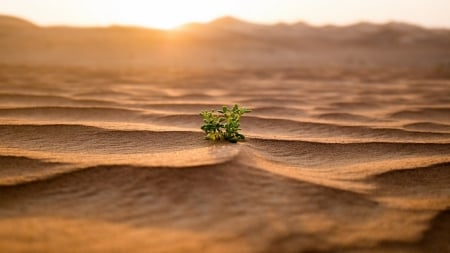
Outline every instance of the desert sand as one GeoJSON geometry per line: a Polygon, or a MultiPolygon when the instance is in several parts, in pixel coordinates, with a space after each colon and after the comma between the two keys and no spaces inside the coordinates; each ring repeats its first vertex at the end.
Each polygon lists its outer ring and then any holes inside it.
{"type": "Polygon", "coordinates": [[[11,17],[1,17],[0,22],[0,201],[0,252],[354,252],[450,252],[450,83],[449,79],[450,35],[449,30],[430,30],[404,24],[360,24],[348,27],[312,27],[305,24],[264,26],[226,18],[205,25],[193,24],[172,32],[121,27],[97,28],[40,27],[11,17]],[[246,140],[237,144],[205,141],[198,112],[236,103],[254,110],[241,121],[246,140]]]}

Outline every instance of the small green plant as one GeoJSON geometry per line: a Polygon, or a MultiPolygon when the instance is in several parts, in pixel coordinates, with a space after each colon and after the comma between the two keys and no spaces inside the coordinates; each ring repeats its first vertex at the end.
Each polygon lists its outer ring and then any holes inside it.
{"type": "Polygon", "coordinates": [[[203,117],[204,125],[200,128],[206,133],[205,139],[211,140],[213,141],[226,140],[230,142],[235,143],[241,140],[245,139],[245,136],[239,133],[240,128],[240,119],[243,114],[251,112],[251,110],[245,108],[241,108],[240,109],[238,105],[234,105],[230,110],[227,106],[223,106],[222,110],[220,110],[215,114],[214,110],[210,111],[203,111],[199,114],[203,117]]]}

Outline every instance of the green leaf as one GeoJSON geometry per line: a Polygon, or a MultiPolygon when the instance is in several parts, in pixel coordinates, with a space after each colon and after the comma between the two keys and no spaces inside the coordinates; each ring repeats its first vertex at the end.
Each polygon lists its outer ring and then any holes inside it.
{"type": "Polygon", "coordinates": [[[246,113],[251,112],[251,110],[244,108],[240,108],[236,103],[231,110],[226,106],[222,106],[222,110],[217,111],[217,114],[214,110],[208,111],[204,111],[200,112],[200,116],[203,117],[204,126],[203,124],[200,128],[206,133],[205,139],[215,141],[226,140],[230,142],[235,143],[246,138],[238,132],[240,130],[240,119],[242,115],[246,113]]]}

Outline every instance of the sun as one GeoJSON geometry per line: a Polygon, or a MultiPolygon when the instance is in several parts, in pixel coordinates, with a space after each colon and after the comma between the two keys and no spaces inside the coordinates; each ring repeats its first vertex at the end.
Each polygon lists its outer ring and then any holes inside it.
{"type": "Polygon", "coordinates": [[[114,22],[121,24],[135,25],[163,29],[171,29],[190,22],[205,22],[226,14],[227,5],[216,1],[206,0],[196,0],[190,1],[176,0],[154,1],[153,0],[147,1],[130,0],[126,1],[116,0],[118,1],[106,1],[104,2],[107,7],[103,14],[105,19],[114,20],[114,22]]]}

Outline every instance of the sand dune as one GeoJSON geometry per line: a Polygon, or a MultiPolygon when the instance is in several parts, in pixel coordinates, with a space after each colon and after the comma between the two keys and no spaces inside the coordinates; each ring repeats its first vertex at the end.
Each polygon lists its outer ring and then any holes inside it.
{"type": "MultiPolygon", "coordinates": [[[[205,24],[191,24],[172,31],[117,26],[97,28],[49,27],[38,27],[26,21],[6,16],[0,16],[0,33],[5,34],[0,41],[1,64],[37,64],[47,66],[76,66],[89,67],[94,64],[103,68],[120,68],[124,69],[141,68],[197,68],[212,69],[216,68],[237,69],[285,68],[290,69],[303,68],[304,72],[294,71],[285,74],[292,77],[300,75],[321,78],[331,75],[335,78],[340,77],[336,73],[345,70],[346,75],[359,73],[353,69],[383,69],[379,74],[389,76],[391,72],[408,76],[420,76],[449,77],[449,60],[450,31],[443,29],[427,29],[408,24],[394,23],[376,25],[363,23],[342,27],[332,26],[316,27],[305,24],[281,25],[268,26],[249,23],[232,18],[224,18],[205,24]]],[[[373,78],[376,76],[360,74],[364,78],[373,78]]]]}
{"type": "Polygon", "coordinates": [[[437,76],[434,67],[448,59],[448,32],[398,24],[375,25],[359,24],[348,27],[312,27],[305,24],[261,26],[226,17],[209,24],[192,24],[173,34],[163,31],[119,27],[86,29],[57,27],[44,28],[16,19],[0,17],[0,240],[0,252],[371,252],[450,252],[450,82],[445,79],[445,69],[437,76]],[[240,121],[247,140],[237,144],[209,142],[203,139],[199,112],[236,103],[254,110],[240,121]],[[343,64],[338,52],[341,46],[352,49],[358,68],[343,64]],[[378,54],[369,68],[360,62],[378,54]],[[313,45],[315,36],[322,36],[322,44],[313,45]],[[421,34],[429,40],[417,39],[413,34],[421,34]],[[406,59],[399,59],[399,55],[412,53],[406,59]],[[335,59],[337,64],[324,64],[335,59]],[[420,54],[423,65],[417,64],[420,54]],[[268,34],[264,42],[260,36],[268,34]],[[172,44],[166,44],[169,35],[172,44]]]}

